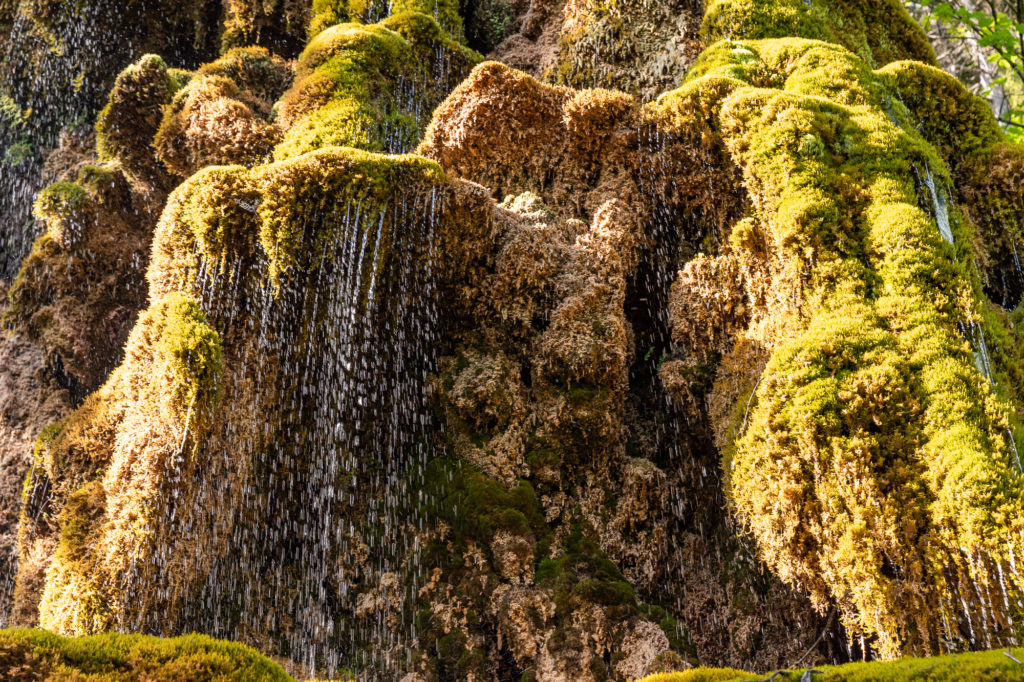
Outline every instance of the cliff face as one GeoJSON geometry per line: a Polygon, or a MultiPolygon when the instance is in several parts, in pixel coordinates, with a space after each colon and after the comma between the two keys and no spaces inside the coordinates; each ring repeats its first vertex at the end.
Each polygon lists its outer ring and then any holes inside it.
{"type": "Polygon", "coordinates": [[[898,3],[718,0],[704,8],[668,2],[600,5],[409,2],[385,6],[324,2],[224,6],[221,57],[200,66],[147,54],[118,74],[96,123],[95,145],[69,137],[48,159],[56,180],[34,202],[41,235],[8,290],[5,384],[4,444],[9,487],[27,471],[19,523],[7,493],[8,544],[17,528],[17,574],[8,598],[11,620],[72,636],[114,630],[170,635],[196,630],[253,644],[303,672],[353,670],[360,678],[622,680],[703,663],[751,668],[999,647],[1019,638],[1024,485],[1018,451],[1022,351],[1015,323],[1024,283],[1014,254],[1024,226],[1024,150],[1005,141],[985,105],[937,67],[926,37],[898,3]]]}

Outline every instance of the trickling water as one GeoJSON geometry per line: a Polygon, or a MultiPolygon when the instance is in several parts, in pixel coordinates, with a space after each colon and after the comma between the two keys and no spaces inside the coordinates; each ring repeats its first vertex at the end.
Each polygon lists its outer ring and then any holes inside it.
{"type": "MultiPolygon", "coordinates": [[[[337,202],[338,211],[311,210],[295,218],[303,233],[297,261],[277,287],[271,281],[265,257],[248,267],[240,256],[224,273],[213,263],[203,265],[193,287],[212,323],[221,331],[229,360],[216,413],[220,431],[206,436],[205,457],[227,471],[180,483],[184,499],[190,485],[204,490],[188,497],[197,509],[164,508],[180,527],[181,547],[152,558],[156,576],[184,569],[191,596],[129,617],[119,628],[154,632],[197,630],[238,640],[261,642],[306,667],[308,676],[333,676],[342,666],[364,671],[362,677],[392,678],[409,659],[408,627],[396,627],[408,617],[418,589],[415,554],[420,543],[420,479],[428,459],[432,417],[425,403],[425,382],[440,349],[437,270],[442,197],[439,189],[403,187],[403,194],[384,204],[359,197],[337,202]]],[[[122,593],[142,592],[153,586],[129,579],[122,593]]]]}
{"type": "Polygon", "coordinates": [[[934,216],[940,233],[945,241],[950,244],[954,244],[954,237],[951,227],[948,206],[945,191],[937,186],[936,180],[929,166],[925,164],[923,179],[925,185],[928,189],[931,197],[934,210],[934,216]]]}

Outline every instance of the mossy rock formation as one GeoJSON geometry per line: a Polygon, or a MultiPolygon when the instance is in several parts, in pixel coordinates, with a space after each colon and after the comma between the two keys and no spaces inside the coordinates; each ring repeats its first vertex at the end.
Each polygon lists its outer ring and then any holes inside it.
{"type": "MultiPolygon", "coordinates": [[[[45,675],[69,674],[95,650],[121,674],[285,675],[242,649],[198,639],[145,640],[108,631],[177,635],[194,630],[244,642],[282,659],[298,678],[349,671],[364,679],[633,680],[754,679],[740,669],[839,679],[898,678],[907,667],[931,676],[1013,679],[1023,668],[1011,650],[915,661],[898,657],[984,650],[1019,643],[1024,612],[1024,473],[1021,468],[1024,348],[1018,333],[1024,282],[1015,254],[1024,230],[1024,149],[1008,143],[984,104],[939,68],[926,36],[899,3],[807,0],[683,2],[248,2],[230,0],[215,19],[221,55],[201,65],[155,43],[154,55],[127,51],[90,137],[49,154],[53,181],[34,201],[40,236],[7,290],[8,353],[63,386],[55,408],[39,389],[37,416],[15,439],[29,468],[23,483],[10,619],[85,640],[18,631],[0,634],[0,650],[45,675]],[[893,661],[830,667],[862,656],[893,661]]],[[[3,110],[8,131],[21,130],[28,105],[13,97],[3,110]]]]}

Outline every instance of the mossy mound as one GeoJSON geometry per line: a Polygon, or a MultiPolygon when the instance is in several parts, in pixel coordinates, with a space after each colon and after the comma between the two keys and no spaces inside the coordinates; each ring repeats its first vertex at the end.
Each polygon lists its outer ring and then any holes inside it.
{"type": "MultiPolygon", "coordinates": [[[[1024,680],[1024,665],[1020,661],[1024,654],[1021,649],[1001,650],[940,656],[928,658],[905,658],[884,662],[860,662],[837,666],[819,666],[784,670],[768,676],[770,679],[788,682],[810,679],[840,682],[875,682],[905,680],[966,681],[1024,680]]],[[[648,676],[637,682],[752,682],[765,679],[765,675],[748,673],[731,669],[699,668],[682,672],[657,674],[648,676]]]]}
{"type": "Polygon", "coordinates": [[[434,19],[420,12],[405,11],[370,26],[352,23],[335,25],[320,32],[312,39],[300,57],[296,85],[283,97],[280,108],[280,124],[287,132],[274,151],[274,159],[281,160],[329,145],[342,145],[374,151],[397,153],[409,151],[418,142],[434,108],[480,59],[479,55],[447,37],[434,19]]]}
{"type": "Polygon", "coordinates": [[[779,38],[805,38],[822,40],[844,46],[875,68],[900,60],[914,60],[928,64],[935,64],[935,54],[924,31],[898,0],[885,0],[869,3],[846,0],[835,2],[823,2],[819,0],[778,0],[770,2],[759,2],[755,0],[717,0],[708,4],[704,15],[702,34],[708,46],[719,40],[749,40],[779,38]]]}
{"type": "Polygon", "coordinates": [[[70,679],[97,682],[126,682],[143,679],[158,682],[233,680],[249,682],[257,680],[294,682],[279,665],[247,646],[194,634],[168,639],[139,635],[108,634],[69,639],[39,630],[0,630],[0,675],[10,682],[65,680],[70,679]]]}
{"type": "Polygon", "coordinates": [[[152,146],[162,115],[163,107],[170,102],[177,84],[169,73],[166,63],[157,55],[147,55],[120,73],[108,98],[108,102],[97,118],[97,151],[102,160],[119,162],[125,170],[146,184],[162,186],[169,184],[155,160],[152,146]]]}

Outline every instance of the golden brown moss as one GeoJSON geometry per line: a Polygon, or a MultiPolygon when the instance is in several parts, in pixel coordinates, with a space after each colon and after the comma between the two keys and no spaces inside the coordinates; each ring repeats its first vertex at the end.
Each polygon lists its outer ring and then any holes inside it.
{"type": "Polygon", "coordinates": [[[305,38],[306,27],[311,17],[310,3],[297,0],[227,0],[224,4],[225,14],[221,39],[221,50],[225,53],[235,49],[256,46],[267,48],[287,57],[292,57],[300,50],[305,38]]]}
{"type": "Polygon", "coordinates": [[[41,192],[35,204],[36,215],[48,230],[37,241],[7,293],[8,306],[4,313],[7,324],[29,331],[43,351],[57,376],[70,383],[76,401],[99,385],[117,360],[135,311],[145,302],[143,270],[148,254],[149,234],[145,218],[139,218],[125,178],[118,166],[82,165],[74,182],[58,182],[41,192]]]}
{"type": "Polygon", "coordinates": [[[128,174],[149,185],[164,186],[169,184],[161,169],[154,159],[153,142],[160,124],[163,107],[170,102],[176,86],[163,60],[155,55],[147,55],[120,73],[106,105],[97,118],[97,150],[102,160],[119,162],[128,174]]]}
{"type": "MultiPolygon", "coordinates": [[[[128,342],[125,361],[84,405],[67,419],[37,454],[37,477],[44,476],[51,495],[55,495],[59,514],[53,526],[26,527],[22,540],[23,547],[56,530],[58,541],[47,571],[39,608],[40,625],[68,634],[87,634],[115,627],[128,612],[139,607],[137,600],[175,599],[174,587],[169,594],[151,585],[131,596],[113,587],[142,570],[143,585],[154,577],[149,557],[174,534],[172,520],[161,513],[159,503],[193,467],[200,466],[193,453],[207,424],[206,415],[216,397],[220,365],[220,341],[194,302],[179,294],[170,294],[143,313],[128,342]],[[177,457],[191,463],[179,471],[177,457]]],[[[28,498],[27,502],[40,508],[24,510],[27,520],[51,513],[52,497],[28,498]]],[[[31,566],[22,566],[21,583],[32,579],[31,566]]]]}
{"type": "Polygon", "coordinates": [[[272,120],[274,103],[291,83],[291,70],[286,63],[263,48],[239,48],[230,51],[214,62],[204,65],[175,95],[172,101],[163,109],[162,121],[153,141],[156,157],[172,175],[184,178],[209,165],[254,164],[268,159],[273,148],[280,140],[281,132],[272,120]]]}

